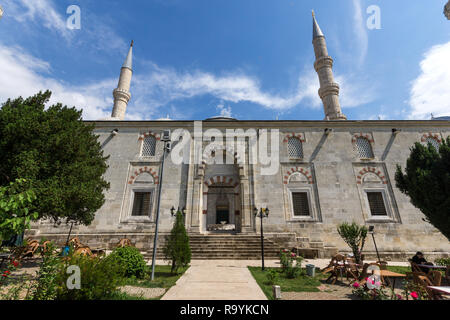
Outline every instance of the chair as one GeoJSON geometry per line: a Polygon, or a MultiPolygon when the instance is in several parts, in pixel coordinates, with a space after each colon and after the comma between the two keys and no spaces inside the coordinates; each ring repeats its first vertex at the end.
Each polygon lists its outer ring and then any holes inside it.
{"type": "Polygon", "coordinates": [[[427,275],[427,276],[433,284],[433,286],[441,286],[442,279],[442,275],[440,271],[435,270],[431,270],[427,275]]]}
{"type": "Polygon", "coordinates": [[[327,280],[325,281],[327,282],[333,279],[332,284],[335,284],[338,279],[339,275],[341,275],[341,281],[344,274],[344,272],[347,276],[347,268],[345,262],[346,258],[342,255],[338,254],[332,258],[331,263],[330,261],[330,266],[325,269],[324,271],[331,272],[331,274],[327,280]]]}
{"type": "Polygon", "coordinates": [[[389,264],[385,261],[377,261],[377,262],[379,265],[381,270],[387,270],[387,265],[389,264]]]}
{"type": "Polygon", "coordinates": [[[42,244],[42,248],[41,255],[44,255],[49,249],[49,247],[51,243],[51,241],[46,241],[42,244]]]}
{"type": "Polygon", "coordinates": [[[84,246],[82,244],[78,237],[75,237],[70,240],[69,239],[68,246],[73,245],[74,249],[76,249],[84,246]]]}
{"type": "MultiPolygon", "coordinates": [[[[376,266],[380,269],[378,270],[382,270],[382,268],[380,264],[376,263],[365,263],[363,267],[362,271],[359,277],[360,283],[362,285],[364,285],[367,281],[366,279],[372,275],[373,275],[373,272],[371,273],[368,272],[368,268],[371,266],[376,266]]],[[[381,283],[385,283],[385,279],[384,278],[381,274],[379,275],[381,283]]]]}
{"type": "Polygon", "coordinates": [[[334,268],[335,263],[337,259],[342,260],[346,258],[342,255],[338,254],[334,256],[333,256],[330,261],[327,267],[324,268],[320,271],[323,273],[327,273],[333,270],[334,268]]]}
{"type": "Polygon", "coordinates": [[[345,266],[346,268],[345,273],[346,271],[346,276],[347,280],[350,280],[350,285],[357,281],[359,281],[359,276],[360,272],[358,268],[358,266],[353,258],[347,258],[345,266]]]}
{"type": "Polygon", "coordinates": [[[80,247],[78,248],[74,251],[74,255],[82,255],[90,257],[94,257],[95,256],[92,252],[89,247],[85,246],[84,247],[80,247]]]}
{"type": "Polygon", "coordinates": [[[125,239],[121,239],[117,245],[118,248],[129,247],[133,246],[131,242],[131,240],[124,238],[125,239]]]}
{"type": "Polygon", "coordinates": [[[33,257],[33,256],[40,246],[38,241],[37,240],[33,240],[29,242],[23,251],[20,255],[20,259],[22,259],[28,257],[33,257]]]}
{"type": "Polygon", "coordinates": [[[416,278],[416,283],[420,286],[423,291],[427,293],[429,299],[432,300],[440,300],[441,298],[440,294],[439,294],[427,287],[430,286],[437,286],[427,277],[429,276],[420,275],[416,275],[415,280],[416,278]]]}

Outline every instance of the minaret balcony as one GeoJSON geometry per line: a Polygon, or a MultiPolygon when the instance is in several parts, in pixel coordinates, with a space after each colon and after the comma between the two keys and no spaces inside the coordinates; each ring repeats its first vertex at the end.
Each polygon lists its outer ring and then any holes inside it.
{"type": "Polygon", "coordinates": [[[332,68],[334,60],[329,56],[325,56],[317,59],[314,64],[314,67],[317,73],[320,69],[321,69],[325,67],[332,68]]]}
{"type": "Polygon", "coordinates": [[[131,99],[131,95],[129,91],[119,88],[117,88],[113,90],[113,95],[115,99],[120,100],[127,102],[131,99]]]}
{"type": "Polygon", "coordinates": [[[321,99],[329,95],[339,95],[340,90],[340,86],[336,83],[329,83],[324,87],[320,88],[318,92],[321,99]]]}

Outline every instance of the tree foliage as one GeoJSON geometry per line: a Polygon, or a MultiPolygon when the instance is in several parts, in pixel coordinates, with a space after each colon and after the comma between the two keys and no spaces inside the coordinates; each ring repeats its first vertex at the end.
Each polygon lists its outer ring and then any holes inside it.
{"type": "Polygon", "coordinates": [[[191,251],[189,242],[189,238],[184,224],[184,218],[181,212],[179,210],[176,215],[176,220],[169,237],[164,248],[164,252],[166,259],[172,261],[172,273],[177,272],[180,268],[187,267],[191,260],[191,251]]]}
{"type": "Polygon", "coordinates": [[[0,113],[0,186],[4,186],[18,178],[26,179],[36,194],[36,198],[30,210],[37,212],[39,218],[50,218],[57,222],[63,221],[80,223],[86,225],[90,224],[94,218],[94,214],[104,203],[103,191],[110,185],[102,178],[107,169],[106,160],[96,135],[93,134],[93,125],[88,125],[81,120],[82,111],[58,104],[45,108],[52,94],[46,90],[26,99],[20,98],[9,100],[3,104],[0,113]]]}
{"type": "Polygon", "coordinates": [[[395,177],[397,187],[405,194],[409,196],[413,205],[417,208],[421,210],[426,217],[426,221],[430,223],[450,240],[450,137],[447,137],[440,146],[438,151],[430,142],[426,147],[420,143],[416,143],[411,149],[411,154],[407,161],[405,173],[402,172],[402,168],[398,165],[395,177]]]}
{"type": "Polygon", "coordinates": [[[368,230],[366,226],[360,226],[353,222],[352,224],[344,223],[340,224],[337,229],[339,234],[346,243],[348,244],[352,251],[355,259],[355,262],[358,263],[362,262],[361,255],[362,251],[364,247],[366,238],[367,236],[368,230]]]}
{"type": "Polygon", "coordinates": [[[38,219],[38,213],[30,209],[32,203],[36,200],[36,196],[33,190],[29,188],[27,181],[24,179],[17,179],[9,184],[8,186],[0,187],[0,239],[8,239],[15,235],[23,233],[30,226],[30,222],[38,219]]]}

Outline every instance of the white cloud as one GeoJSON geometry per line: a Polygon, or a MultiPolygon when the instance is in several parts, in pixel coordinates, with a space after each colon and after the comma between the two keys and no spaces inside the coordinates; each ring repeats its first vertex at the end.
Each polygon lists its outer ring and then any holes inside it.
{"type": "MultiPolygon", "coordinates": [[[[134,120],[159,118],[168,111],[178,119],[182,118],[186,119],[189,115],[186,111],[181,112],[173,107],[168,107],[172,102],[206,95],[210,95],[222,101],[223,107],[217,110],[223,115],[231,117],[231,107],[225,107],[226,103],[250,102],[271,110],[282,111],[288,110],[300,104],[314,108],[321,108],[322,103],[318,96],[319,81],[316,74],[312,68],[299,76],[296,89],[283,95],[266,92],[262,89],[257,79],[241,73],[228,74],[219,76],[206,72],[198,71],[180,73],[168,68],[161,68],[152,63],[148,63],[148,68],[140,73],[135,74],[132,81],[132,97],[127,114],[127,119],[134,120]]],[[[49,89],[53,92],[51,103],[60,102],[69,106],[75,106],[84,110],[83,115],[84,119],[100,119],[109,117],[113,105],[112,90],[117,84],[117,79],[100,79],[85,85],[74,85],[54,78],[51,73],[51,67],[49,63],[36,58],[26,53],[23,49],[18,47],[12,48],[0,45],[0,100],[4,101],[8,98],[33,95],[39,91],[49,89]]],[[[343,108],[354,107],[371,101],[372,97],[370,91],[363,89],[360,81],[348,76],[340,76],[336,78],[341,85],[341,99],[343,108]]]]}
{"type": "Polygon", "coordinates": [[[46,28],[57,31],[66,38],[70,38],[70,30],[66,28],[66,22],[64,17],[56,11],[55,6],[52,0],[4,0],[5,8],[7,10],[7,14],[19,22],[22,23],[41,21],[46,28]]]}
{"type": "Polygon", "coordinates": [[[226,107],[225,105],[221,104],[219,104],[216,108],[219,113],[220,116],[222,117],[226,117],[231,118],[232,116],[232,111],[231,107],[226,107]]]}
{"type": "Polygon", "coordinates": [[[14,98],[20,96],[27,97],[35,94],[39,91],[43,91],[50,89],[53,93],[50,103],[62,102],[70,107],[74,106],[84,109],[83,115],[85,119],[98,119],[107,117],[110,113],[110,109],[112,104],[111,90],[116,85],[116,81],[112,80],[104,80],[85,86],[76,86],[68,84],[56,79],[52,78],[48,71],[50,67],[48,63],[27,54],[20,48],[8,48],[0,45],[0,101],[5,101],[9,98],[14,98]]]}
{"type": "Polygon", "coordinates": [[[409,103],[412,109],[409,118],[412,119],[429,119],[432,112],[435,117],[439,116],[450,115],[450,92],[449,88],[450,82],[450,42],[444,44],[434,46],[425,53],[424,58],[420,63],[421,73],[412,83],[409,103]]]}
{"type": "Polygon", "coordinates": [[[366,25],[364,20],[363,11],[361,5],[361,0],[353,0],[354,13],[353,17],[354,25],[354,30],[358,45],[359,51],[359,56],[358,61],[359,65],[363,65],[367,55],[368,49],[368,35],[366,25]]]}
{"type": "MultiPolygon", "coordinates": [[[[296,89],[284,95],[270,93],[263,91],[258,80],[242,73],[229,74],[220,76],[201,71],[178,73],[174,70],[161,68],[151,63],[151,69],[143,75],[136,75],[133,80],[133,88],[136,99],[135,105],[150,105],[154,107],[160,107],[176,100],[186,99],[209,94],[222,101],[235,103],[246,102],[254,103],[268,109],[282,111],[290,109],[302,103],[313,108],[321,108],[322,103],[318,95],[319,83],[317,75],[312,68],[299,76],[296,89]]],[[[353,107],[373,101],[373,94],[371,90],[363,89],[361,80],[354,77],[341,75],[336,78],[342,88],[341,93],[342,107],[353,107]]]]}
{"type": "Polygon", "coordinates": [[[66,12],[67,7],[62,10],[57,8],[53,0],[4,0],[5,14],[13,18],[18,24],[18,26],[11,26],[11,28],[30,26],[34,29],[36,25],[42,25],[46,28],[59,34],[69,43],[75,46],[87,46],[97,51],[115,52],[119,49],[125,50],[128,44],[110,26],[112,22],[104,23],[104,18],[96,15],[86,9],[81,11],[82,21],[86,21],[90,22],[81,25],[81,30],[72,30],[68,28],[66,23],[69,16],[66,12]]]}

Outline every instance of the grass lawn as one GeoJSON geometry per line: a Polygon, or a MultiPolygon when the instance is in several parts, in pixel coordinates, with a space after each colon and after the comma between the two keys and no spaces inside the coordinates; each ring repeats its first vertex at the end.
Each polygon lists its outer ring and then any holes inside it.
{"type": "Polygon", "coordinates": [[[407,272],[411,272],[411,268],[408,266],[409,267],[401,266],[387,266],[387,269],[390,271],[402,274],[406,274],[407,272]]]}
{"type": "Polygon", "coordinates": [[[320,279],[322,279],[327,276],[316,272],[316,278],[311,278],[305,275],[300,276],[295,279],[289,279],[285,277],[283,273],[281,273],[281,268],[267,268],[263,272],[260,267],[248,267],[252,275],[255,279],[269,300],[273,300],[272,285],[268,283],[267,277],[268,271],[271,269],[279,271],[279,277],[275,284],[281,287],[282,292],[318,292],[319,290],[317,287],[321,285],[320,279]]]}
{"type": "Polygon", "coordinates": [[[168,289],[176,284],[178,280],[184,273],[188,268],[181,269],[178,274],[171,274],[171,266],[165,265],[163,266],[155,266],[155,277],[154,281],[151,281],[151,267],[149,267],[144,278],[145,279],[128,278],[124,284],[132,286],[150,288],[164,288],[168,289]]]}

